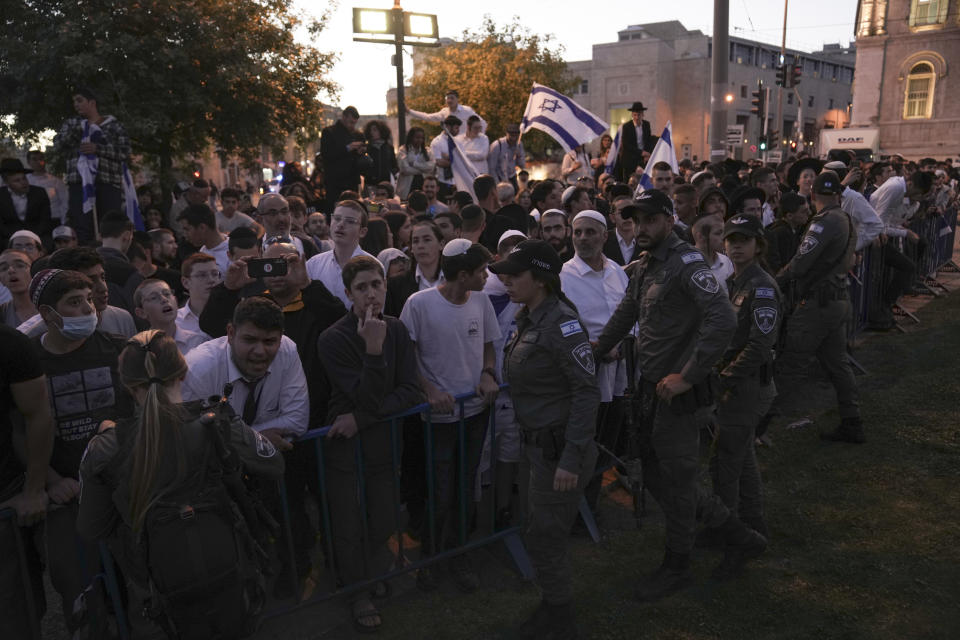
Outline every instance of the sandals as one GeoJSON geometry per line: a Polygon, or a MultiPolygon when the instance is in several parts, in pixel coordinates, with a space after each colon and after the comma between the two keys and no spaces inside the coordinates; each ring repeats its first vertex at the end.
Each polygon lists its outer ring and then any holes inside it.
{"type": "Polygon", "coordinates": [[[367,634],[376,633],[379,629],[382,623],[379,611],[368,598],[360,598],[352,603],[351,608],[353,627],[357,632],[367,634]]]}

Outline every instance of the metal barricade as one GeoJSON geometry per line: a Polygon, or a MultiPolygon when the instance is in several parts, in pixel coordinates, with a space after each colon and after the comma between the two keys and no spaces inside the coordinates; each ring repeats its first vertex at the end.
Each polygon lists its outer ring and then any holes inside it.
{"type": "MultiPolygon", "coordinates": [[[[389,418],[392,482],[394,509],[393,517],[397,548],[394,558],[394,568],[377,575],[368,575],[365,579],[300,600],[297,593],[293,602],[285,601],[270,608],[265,617],[275,617],[308,605],[356,592],[384,580],[408,573],[471,550],[502,541],[521,575],[526,579],[533,578],[533,570],[520,536],[521,526],[513,526],[496,530],[496,501],[490,500],[490,532],[470,540],[468,504],[472,504],[473,478],[468,477],[465,458],[466,437],[463,413],[464,402],[476,396],[472,393],[455,396],[461,418],[453,423],[433,423],[430,417],[430,405],[424,403],[389,418]],[[424,413],[424,445],[426,456],[427,495],[426,503],[428,554],[415,561],[407,558],[404,546],[404,526],[401,505],[400,482],[401,433],[403,418],[424,413]],[[438,507],[435,486],[434,429],[457,428],[457,464],[456,482],[458,513],[458,544],[456,548],[437,551],[438,528],[442,529],[444,523],[436,521],[438,507]]],[[[316,455],[321,535],[325,557],[330,570],[335,578],[338,570],[334,543],[334,533],[327,486],[324,442],[332,427],[324,427],[309,431],[300,438],[300,442],[313,442],[316,455]]],[[[361,441],[355,437],[355,469],[357,481],[357,496],[360,506],[363,554],[366,560],[374,550],[370,548],[370,533],[367,518],[367,488],[364,481],[365,465],[361,441]]],[[[289,577],[295,584],[299,584],[294,558],[293,535],[286,486],[280,481],[280,492],[286,550],[290,558],[289,577]]],[[[496,412],[491,409],[487,426],[491,434],[491,477],[490,496],[496,496],[496,465],[497,437],[496,412]]]]}

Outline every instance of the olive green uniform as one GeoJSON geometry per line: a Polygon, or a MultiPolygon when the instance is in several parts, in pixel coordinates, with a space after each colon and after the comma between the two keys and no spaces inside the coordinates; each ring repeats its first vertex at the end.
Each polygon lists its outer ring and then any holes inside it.
{"type": "Polygon", "coordinates": [[[731,304],[699,251],[671,232],[657,247],[642,254],[628,272],[633,274],[625,296],[604,329],[596,347],[597,353],[608,353],[638,322],[637,359],[642,376],[641,389],[640,450],[646,487],[657,500],[665,514],[667,549],[679,554],[689,554],[693,547],[697,520],[713,528],[726,521],[730,512],[717,497],[707,495],[698,488],[699,429],[694,412],[710,403],[709,376],[727,346],[736,325],[731,304]],[[656,396],[656,384],[671,373],[680,373],[694,388],[666,403],[656,396]]]}
{"type": "MultiPolygon", "coordinates": [[[[847,272],[852,265],[857,237],[849,216],[836,204],[825,208],[812,218],[797,253],[776,277],[782,290],[793,287],[799,302],[789,319],[784,348],[777,365],[778,376],[785,378],[802,375],[814,355],[818,358],[836,390],[841,418],[859,418],[858,392],[853,372],[846,354],[847,326],[851,311],[847,283],[847,272]]],[[[781,390],[789,386],[781,379],[781,390]]]]}
{"type": "Polygon", "coordinates": [[[719,429],[716,452],[711,462],[714,491],[733,512],[739,508],[740,519],[759,531],[763,527],[762,486],[754,448],[754,431],[759,418],[770,406],[761,407],[772,399],[773,354],[781,321],[781,293],[774,279],[759,264],[754,263],[738,276],[731,277],[727,282],[729,296],[737,315],[737,328],[720,364],[721,392],[716,412],[719,429]]]}
{"type": "Polygon", "coordinates": [[[557,605],[570,603],[572,575],[566,544],[585,487],[593,474],[597,453],[594,441],[597,411],[600,397],[596,381],[593,352],[575,311],[552,294],[531,312],[524,308],[516,315],[517,333],[505,347],[504,379],[510,386],[516,417],[523,433],[524,449],[521,478],[528,474],[529,479],[527,517],[525,539],[546,604],[557,605]],[[576,490],[559,492],[552,488],[557,467],[579,476],[576,490]]]}

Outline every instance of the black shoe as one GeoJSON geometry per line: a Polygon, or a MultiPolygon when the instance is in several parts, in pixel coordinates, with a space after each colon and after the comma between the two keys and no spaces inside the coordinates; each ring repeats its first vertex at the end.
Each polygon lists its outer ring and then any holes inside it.
{"type": "Polygon", "coordinates": [[[665,554],[664,560],[660,567],[652,574],[641,579],[635,590],[634,597],[642,602],[649,602],[659,600],[692,584],[693,575],[689,567],[689,555],[672,552],[668,549],[665,554]]]}
{"type": "Polygon", "coordinates": [[[513,520],[511,508],[509,506],[498,509],[495,518],[495,530],[498,531],[508,528],[512,525],[513,520]]]}
{"type": "Polygon", "coordinates": [[[717,528],[704,528],[697,533],[695,544],[695,548],[706,549],[722,549],[724,544],[723,537],[717,528]]]}
{"type": "Polygon", "coordinates": [[[761,516],[759,519],[754,519],[746,518],[742,520],[745,525],[758,533],[769,541],[769,531],[766,522],[761,516]]]}
{"type": "Polygon", "coordinates": [[[471,593],[475,591],[479,588],[480,582],[478,574],[474,570],[470,561],[466,554],[462,554],[454,557],[449,560],[449,567],[454,579],[455,583],[460,590],[465,593],[471,593]]]}
{"type": "Polygon", "coordinates": [[[726,580],[737,576],[748,561],[763,554],[767,547],[767,539],[759,533],[747,527],[731,516],[729,521],[720,528],[725,529],[725,556],[713,572],[712,577],[717,580],[726,580]]]}
{"type": "Polygon", "coordinates": [[[836,429],[832,431],[820,433],[820,438],[829,441],[844,442],[860,444],[865,443],[866,439],[861,420],[860,418],[844,418],[836,429]]]}
{"type": "Polygon", "coordinates": [[[417,588],[426,592],[435,591],[439,586],[439,580],[436,574],[436,570],[434,566],[427,566],[419,569],[417,573],[416,584],[417,588]]]}

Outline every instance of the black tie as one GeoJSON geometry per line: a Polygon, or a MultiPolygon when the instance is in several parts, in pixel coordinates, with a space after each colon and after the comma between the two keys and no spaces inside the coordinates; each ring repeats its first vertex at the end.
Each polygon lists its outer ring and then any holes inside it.
{"type": "Polygon", "coordinates": [[[255,391],[262,378],[252,381],[244,379],[241,379],[247,388],[247,396],[244,403],[242,415],[243,422],[248,426],[252,426],[257,416],[259,398],[255,391]]]}

